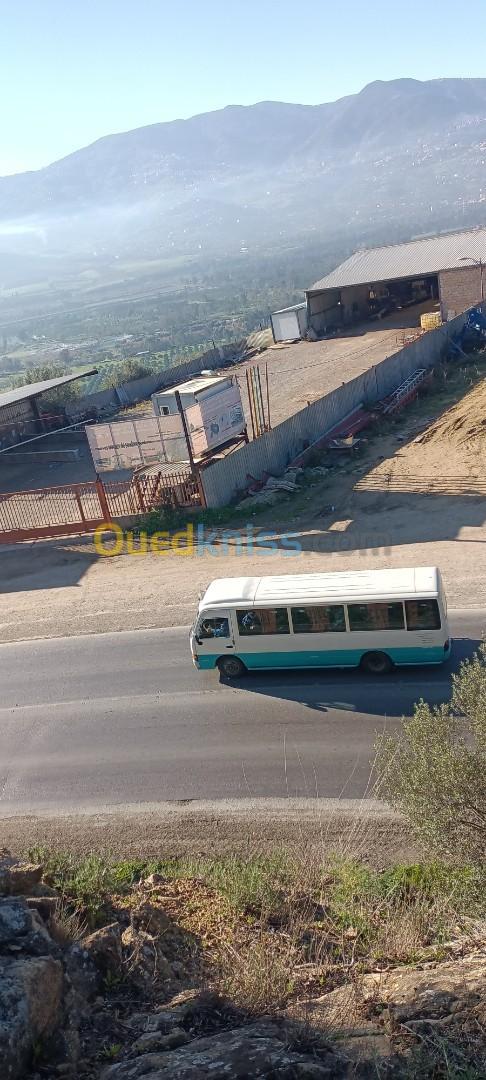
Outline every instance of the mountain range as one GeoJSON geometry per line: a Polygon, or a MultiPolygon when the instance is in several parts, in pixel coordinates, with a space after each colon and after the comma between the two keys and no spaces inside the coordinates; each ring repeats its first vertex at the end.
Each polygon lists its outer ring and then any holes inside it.
{"type": "Polygon", "coordinates": [[[411,79],[371,83],[360,92],[332,103],[310,106],[266,101],[248,107],[230,106],[222,110],[105,137],[41,170],[0,178],[0,276],[5,279],[5,255],[13,255],[17,275],[25,257],[101,259],[160,259],[201,254],[221,256],[279,248],[290,241],[342,236],[347,247],[410,237],[412,233],[486,222],[486,79],[443,79],[421,82],[411,79]]]}

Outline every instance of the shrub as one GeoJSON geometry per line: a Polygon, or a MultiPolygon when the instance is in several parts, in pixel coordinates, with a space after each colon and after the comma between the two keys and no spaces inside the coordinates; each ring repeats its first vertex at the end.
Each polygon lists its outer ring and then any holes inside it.
{"type": "Polygon", "coordinates": [[[413,716],[405,721],[402,734],[384,736],[378,745],[377,766],[379,775],[378,793],[383,795],[408,818],[418,836],[439,852],[478,864],[484,861],[486,849],[486,646],[484,643],[472,659],[464,662],[453,679],[451,702],[432,707],[422,700],[416,705],[413,716]]]}

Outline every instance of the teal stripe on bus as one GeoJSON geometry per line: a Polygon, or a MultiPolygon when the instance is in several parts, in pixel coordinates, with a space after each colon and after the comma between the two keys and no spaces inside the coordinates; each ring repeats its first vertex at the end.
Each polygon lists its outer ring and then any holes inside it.
{"type": "MultiPolygon", "coordinates": [[[[378,649],[355,649],[330,651],[306,650],[279,652],[246,653],[242,651],[235,653],[227,651],[226,656],[238,656],[249,670],[280,668],[315,667],[357,667],[364,653],[372,651],[383,651],[399,666],[407,665],[436,664],[444,662],[450,654],[450,649],[445,652],[443,646],[424,647],[414,646],[412,647],[397,647],[378,649]]],[[[198,665],[201,669],[210,669],[215,667],[216,662],[223,653],[199,654],[198,665]]]]}

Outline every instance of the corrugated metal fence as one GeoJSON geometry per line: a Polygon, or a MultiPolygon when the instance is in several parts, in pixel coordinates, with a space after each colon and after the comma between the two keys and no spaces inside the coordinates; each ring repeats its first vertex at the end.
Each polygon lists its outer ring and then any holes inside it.
{"type": "Polygon", "coordinates": [[[211,507],[221,507],[231,502],[238,493],[246,489],[249,477],[261,478],[264,472],[279,475],[297,455],[360,404],[370,405],[388,395],[417,368],[434,366],[443,354],[448,338],[461,329],[467,317],[466,312],[435,330],[430,331],[354,379],[306,407],[259,438],[205,469],[202,474],[202,478],[207,505],[211,507]]]}

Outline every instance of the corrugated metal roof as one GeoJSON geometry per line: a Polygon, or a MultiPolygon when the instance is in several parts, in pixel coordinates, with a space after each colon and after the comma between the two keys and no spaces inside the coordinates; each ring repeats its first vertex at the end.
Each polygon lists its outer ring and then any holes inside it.
{"type": "Polygon", "coordinates": [[[272,313],[272,315],[277,315],[304,309],[307,306],[305,301],[304,301],[279,310],[272,313]]]}
{"type": "Polygon", "coordinates": [[[481,260],[486,263],[486,228],[465,230],[412,241],[407,243],[362,250],[358,251],[329,274],[317,282],[307,292],[313,292],[355,285],[376,283],[391,279],[417,277],[437,273],[441,270],[463,268],[474,263],[470,260],[481,260]]]}
{"type": "Polygon", "coordinates": [[[93,368],[83,372],[34,383],[23,385],[12,390],[0,393],[0,409],[5,406],[10,406],[21,401],[27,400],[45,392],[54,389],[67,383],[88,376],[97,374],[97,369],[93,368]]]}

